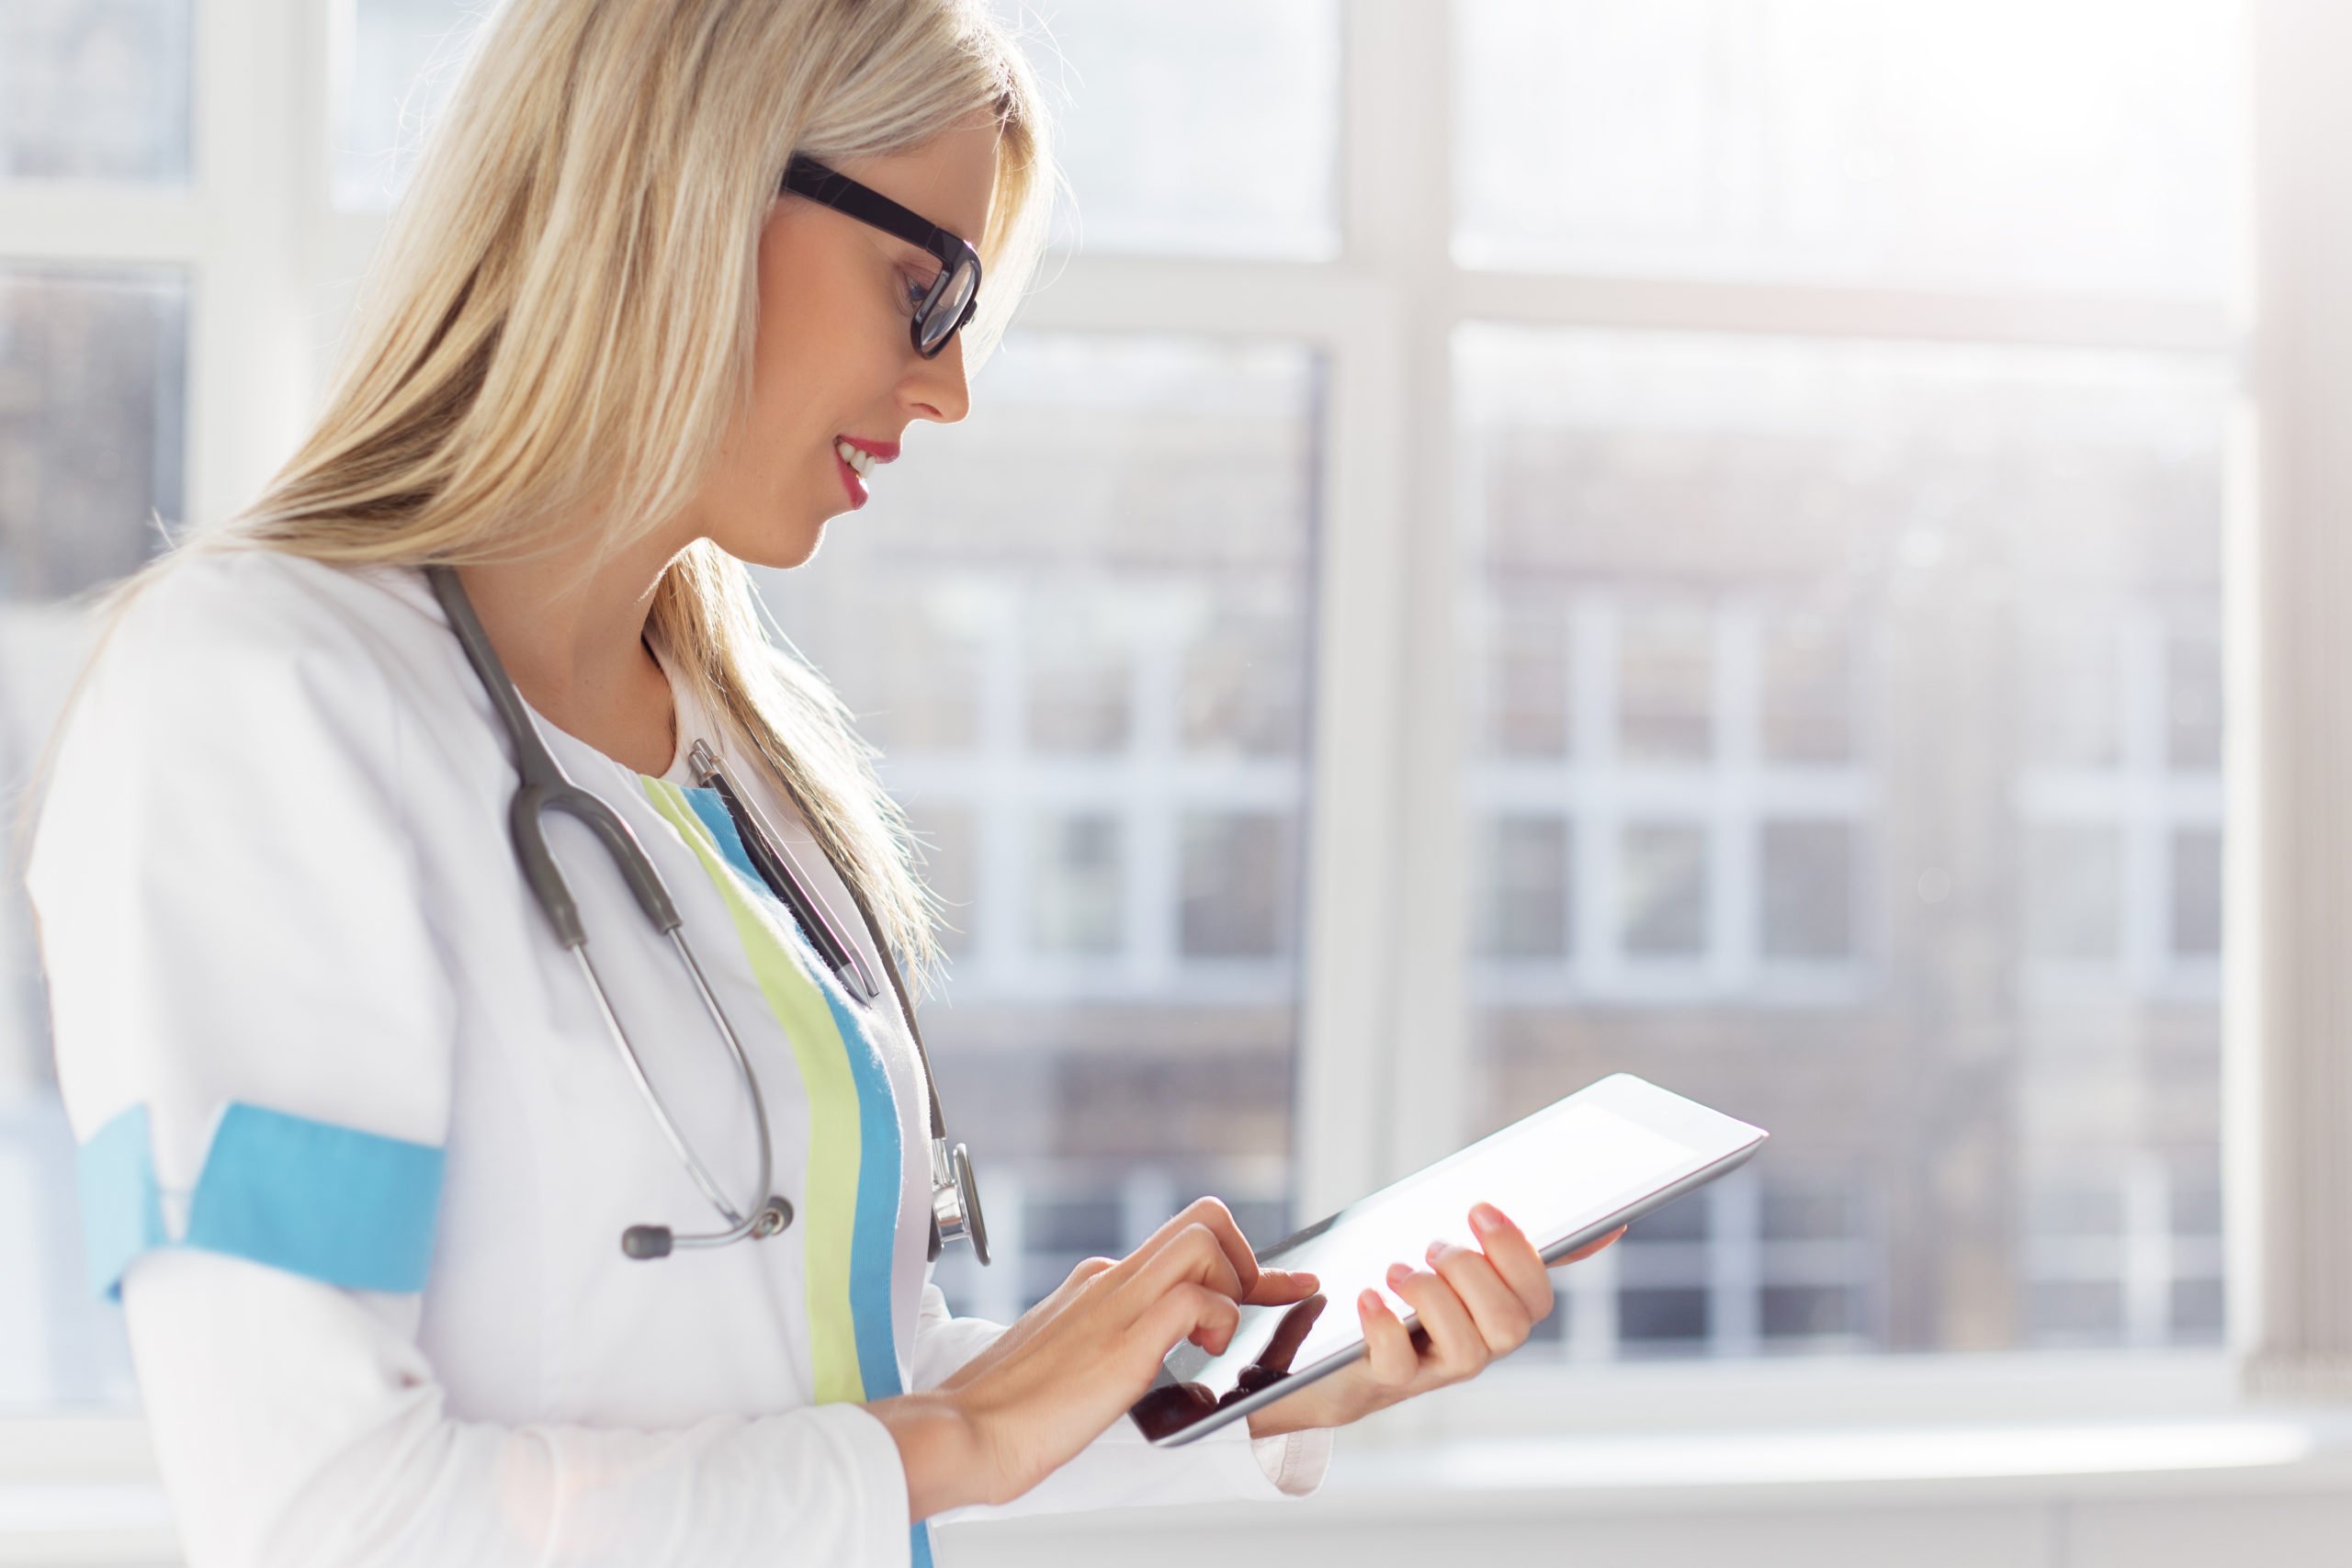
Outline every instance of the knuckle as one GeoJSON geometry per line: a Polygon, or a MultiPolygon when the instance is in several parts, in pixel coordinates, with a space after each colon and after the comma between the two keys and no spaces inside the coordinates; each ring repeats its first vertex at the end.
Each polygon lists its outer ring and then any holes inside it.
{"type": "Polygon", "coordinates": [[[1178,1238],[1191,1257],[1204,1258],[1223,1257],[1223,1247],[1216,1234],[1204,1224],[1195,1222],[1187,1225],[1178,1238]]]}

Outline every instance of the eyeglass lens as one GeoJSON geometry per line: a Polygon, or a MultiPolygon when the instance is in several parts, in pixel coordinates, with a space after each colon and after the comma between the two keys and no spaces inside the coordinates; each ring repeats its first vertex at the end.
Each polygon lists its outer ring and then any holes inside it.
{"type": "Polygon", "coordinates": [[[963,323],[972,303],[978,282],[978,269],[967,263],[956,266],[935,282],[917,321],[918,347],[925,355],[934,355],[963,323]]]}

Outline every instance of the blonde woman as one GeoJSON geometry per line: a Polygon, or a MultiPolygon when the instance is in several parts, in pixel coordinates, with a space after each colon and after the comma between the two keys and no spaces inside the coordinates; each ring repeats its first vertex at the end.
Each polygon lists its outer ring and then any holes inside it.
{"type": "Polygon", "coordinates": [[[764,633],[744,566],[798,567],[918,422],[956,422],[1037,256],[1052,170],[1034,81],[979,4],[948,0],[512,0],[491,22],[390,229],[318,426],[255,503],[119,585],[53,746],[30,863],[63,1094],[78,1138],[92,1285],[121,1298],[160,1465],[193,1562],[891,1564],[930,1559],[926,1520],[972,1504],[1040,1507],[1302,1493],[1318,1481],[1331,1427],[1476,1371],[1521,1342],[1552,1302],[1543,1264],[1508,1220],[1390,1279],[1427,1330],[1424,1345],[1367,1292],[1367,1359],[1188,1448],[1152,1449],[1123,1416],[1177,1342],[1223,1345],[1242,1304],[1300,1301],[1316,1281],[1259,1266],[1221,1205],[1195,1202],[1125,1259],[1091,1261],[1010,1329],[949,1315],[929,1263],[981,1225],[915,1033],[911,994],[935,953],[902,829],[840,705],[764,633]]]}

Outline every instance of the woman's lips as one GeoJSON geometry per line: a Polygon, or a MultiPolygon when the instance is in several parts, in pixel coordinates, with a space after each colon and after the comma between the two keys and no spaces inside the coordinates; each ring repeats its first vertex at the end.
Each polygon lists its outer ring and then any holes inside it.
{"type": "Polygon", "coordinates": [[[851,500],[853,510],[862,508],[870,498],[867,489],[853,468],[841,457],[837,450],[830,454],[851,500]]]}
{"type": "Polygon", "coordinates": [[[869,498],[869,491],[855,469],[841,456],[839,446],[846,444],[878,463],[888,463],[896,459],[901,450],[898,442],[883,442],[844,434],[835,437],[834,460],[854,508],[862,507],[869,498]]]}

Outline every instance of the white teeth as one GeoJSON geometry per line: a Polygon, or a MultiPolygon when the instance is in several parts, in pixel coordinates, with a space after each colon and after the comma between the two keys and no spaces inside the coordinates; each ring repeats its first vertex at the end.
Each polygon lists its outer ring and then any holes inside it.
{"type": "Polygon", "coordinates": [[[876,460],[872,456],[854,446],[844,440],[836,440],[836,453],[862,478],[870,479],[876,460]]]}

